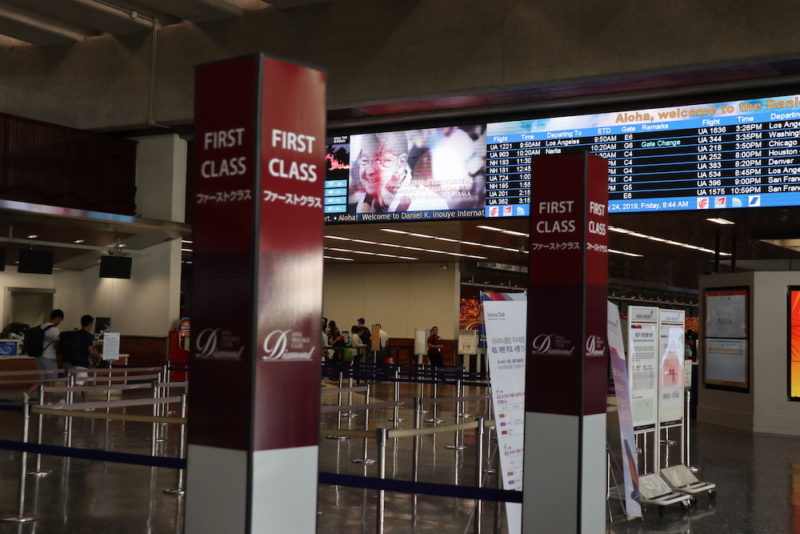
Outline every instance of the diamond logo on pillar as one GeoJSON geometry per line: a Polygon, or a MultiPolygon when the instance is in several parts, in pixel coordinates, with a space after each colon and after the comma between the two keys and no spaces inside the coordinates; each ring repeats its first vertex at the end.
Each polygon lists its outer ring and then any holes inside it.
{"type": "Polygon", "coordinates": [[[262,357],[262,361],[284,361],[311,360],[317,346],[311,345],[311,340],[300,332],[289,329],[287,330],[274,330],[266,336],[262,344],[262,348],[263,352],[262,357]]]}
{"type": "Polygon", "coordinates": [[[602,336],[594,335],[590,335],[586,337],[585,352],[585,357],[603,356],[605,352],[605,341],[602,336]]]}
{"type": "Polygon", "coordinates": [[[195,342],[196,351],[195,353],[197,358],[208,359],[240,359],[244,348],[239,342],[239,337],[234,335],[231,331],[218,328],[205,328],[198,335],[195,342]]]}
{"type": "Polygon", "coordinates": [[[539,334],[532,339],[531,346],[531,353],[537,355],[560,356],[572,356],[575,349],[574,343],[569,339],[563,336],[555,334],[539,334]]]}

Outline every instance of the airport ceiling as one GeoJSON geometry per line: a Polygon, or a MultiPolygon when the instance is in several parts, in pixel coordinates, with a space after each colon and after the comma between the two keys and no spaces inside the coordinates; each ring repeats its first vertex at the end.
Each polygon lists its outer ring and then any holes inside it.
{"type": "MultiPolygon", "coordinates": [[[[800,244],[789,241],[800,236],[800,210],[789,208],[751,209],[620,214],[611,215],[609,270],[615,287],[691,293],[700,274],[736,270],[790,270],[800,263],[800,244]],[[726,219],[734,223],[721,225],[706,220],[712,216],[726,219]]],[[[428,115],[434,110],[438,118],[465,113],[465,109],[501,112],[524,109],[525,105],[567,104],[580,97],[617,101],[646,96],[648,91],[659,90],[681,95],[764,84],[786,84],[800,74],[800,61],[788,61],[691,69],[666,76],[650,74],[543,88],[509,88],[490,95],[455,95],[409,102],[381,103],[328,110],[329,125],[344,128],[367,124],[389,124],[428,115]]],[[[325,245],[326,263],[463,263],[465,270],[515,274],[517,281],[525,277],[521,268],[527,264],[527,218],[511,218],[383,224],[327,225],[325,245]]],[[[102,36],[152,31],[154,27],[215,21],[245,15],[248,11],[262,9],[285,9],[322,0],[35,0],[0,0],[0,49],[77,42],[102,36]]],[[[98,261],[98,257],[121,243],[132,254],[163,241],[183,237],[185,263],[191,262],[191,228],[187,225],[128,218],[111,219],[57,209],[38,214],[0,200],[0,248],[7,248],[6,264],[15,263],[19,248],[31,246],[53,250],[57,269],[85,269],[98,261]]],[[[192,125],[184,125],[187,134],[192,125]]]]}
{"type": "Polygon", "coordinates": [[[262,9],[283,9],[316,2],[320,0],[272,0],[268,2],[261,0],[0,0],[0,48],[10,48],[29,45],[42,46],[81,41],[105,35],[121,35],[152,30],[155,24],[160,27],[186,23],[201,23],[241,16],[248,11],[262,9]]]}

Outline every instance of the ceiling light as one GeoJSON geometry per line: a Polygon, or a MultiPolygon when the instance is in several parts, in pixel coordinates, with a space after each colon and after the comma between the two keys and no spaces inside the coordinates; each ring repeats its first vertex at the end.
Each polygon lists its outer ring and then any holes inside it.
{"type": "Polygon", "coordinates": [[[706,220],[717,224],[724,225],[731,225],[735,224],[734,222],[726,219],[720,218],[706,218],[706,220]]]}
{"type": "MultiPolygon", "coordinates": [[[[376,246],[380,246],[392,248],[396,248],[420,252],[424,252],[477,259],[487,259],[486,257],[433,249],[428,249],[419,247],[389,243],[372,241],[360,239],[354,239],[337,236],[325,236],[326,238],[345,241],[376,246]]],[[[435,240],[435,236],[425,236],[424,234],[420,234],[420,236],[429,237],[435,240]]],[[[378,253],[373,254],[380,255],[378,253]]]]}
{"type": "Polygon", "coordinates": [[[351,258],[339,257],[333,256],[323,255],[323,258],[326,259],[336,260],[347,261],[353,261],[355,260],[351,258]]]}
{"type": "Polygon", "coordinates": [[[78,239],[74,240],[75,245],[76,244],[79,244],[84,243],[85,240],[81,239],[78,239]]]}
{"type": "Polygon", "coordinates": [[[476,227],[481,229],[503,233],[509,235],[519,236],[524,237],[529,237],[528,233],[509,230],[491,226],[485,225],[477,225],[476,227]]]}
{"type": "MultiPolygon", "coordinates": [[[[609,231],[641,238],[653,241],[672,245],[708,253],[715,254],[715,251],[710,249],[672,240],[657,237],[614,226],[608,226],[609,231]]],[[[720,252],[720,256],[731,256],[731,254],[726,252],[720,252]]]]}
{"type": "Polygon", "coordinates": [[[38,238],[38,235],[36,234],[31,234],[26,237],[29,239],[34,239],[38,238]]]}
{"type": "Polygon", "coordinates": [[[188,249],[182,248],[181,251],[186,252],[192,252],[192,249],[188,249]]]}
{"type": "Polygon", "coordinates": [[[643,257],[643,255],[641,254],[633,253],[611,249],[608,249],[608,252],[611,253],[620,255],[624,255],[632,257],[643,257]]]}
{"type": "Polygon", "coordinates": [[[120,248],[124,248],[128,246],[127,245],[123,243],[119,243],[117,246],[120,248]]]}
{"type": "Polygon", "coordinates": [[[181,242],[184,243],[188,243],[190,244],[194,242],[191,240],[186,240],[182,239],[181,242]]]}
{"type": "Polygon", "coordinates": [[[324,247],[324,250],[364,255],[368,255],[382,257],[402,259],[411,260],[416,260],[419,258],[388,254],[378,253],[366,251],[353,250],[330,247],[324,247]]]}
{"type": "MultiPolygon", "coordinates": [[[[520,253],[519,249],[513,248],[461,240],[425,234],[416,233],[384,228],[380,230],[382,231],[394,233],[427,239],[460,244],[464,245],[481,247],[485,248],[501,250],[516,253],[520,253]]],[[[480,259],[488,259],[485,257],[479,257],[472,255],[466,255],[464,256],[480,259]]],[[[441,253],[454,255],[456,253],[451,253],[440,251],[441,253]]]]}

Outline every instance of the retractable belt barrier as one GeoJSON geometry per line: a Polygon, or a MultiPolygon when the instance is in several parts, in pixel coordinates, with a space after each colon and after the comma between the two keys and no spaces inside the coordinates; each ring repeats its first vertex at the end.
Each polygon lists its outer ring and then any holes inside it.
{"type": "Polygon", "coordinates": [[[0,440],[0,449],[5,450],[74,458],[138,465],[179,469],[185,469],[187,463],[186,459],[129,453],[69,447],[32,443],[28,443],[5,440],[0,440]]]}
{"type": "Polygon", "coordinates": [[[381,490],[410,494],[501,502],[522,503],[523,493],[519,491],[488,488],[478,488],[466,486],[420,482],[414,482],[391,479],[384,479],[326,472],[319,472],[319,483],[324,484],[366,489],[381,490]]]}

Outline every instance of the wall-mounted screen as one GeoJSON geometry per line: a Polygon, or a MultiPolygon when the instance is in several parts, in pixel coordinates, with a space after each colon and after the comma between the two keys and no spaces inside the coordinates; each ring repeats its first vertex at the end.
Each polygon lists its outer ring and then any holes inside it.
{"type": "Polygon", "coordinates": [[[485,125],[467,127],[426,129],[344,136],[331,139],[326,153],[328,170],[325,192],[325,213],[340,222],[445,219],[451,217],[483,217],[485,203],[485,156],[486,150],[485,125]]]}
{"type": "Polygon", "coordinates": [[[17,270],[18,273],[44,274],[52,274],[54,258],[54,253],[51,251],[32,249],[20,249],[17,270]]]}
{"type": "Polygon", "coordinates": [[[530,214],[532,157],[585,150],[609,160],[609,213],[766,207],[800,205],[800,94],[758,99],[525,120],[454,128],[442,128],[377,134],[377,138],[392,138],[390,151],[386,141],[379,145],[394,158],[364,157],[364,162],[380,162],[384,170],[381,184],[386,190],[385,194],[371,188],[377,179],[367,177],[359,164],[364,148],[378,143],[375,134],[329,138],[325,204],[326,222],[345,222],[522,216],[530,214]],[[401,138],[405,138],[406,157],[391,150],[405,150],[401,138]],[[373,211],[364,211],[368,203],[373,211]]]}
{"type": "Polygon", "coordinates": [[[706,290],[704,294],[704,317],[705,341],[703,355],[704,359],[704,382],[707,387],[729,389],[740,391],[749,391],[748,343],[749,339],[748,316],[749,296],[747,288],[720,288],[706,290]]]}
{"type": "Polygon", "coordinates": [[[102,256],[100,261],[99,276],[101,278],[109,278],[130,279],[131,277],[132,263],[132,257],[116,256],[102,256]]]}
{"type": "Polygon", "coordinates": [[[796,401],[800,401],[800,286],[793,286],[789,288],[788,300],[789,298],[788,315],[788,351],[789,355],[788,376],[788,394],[790,399],[796,401]]]}

